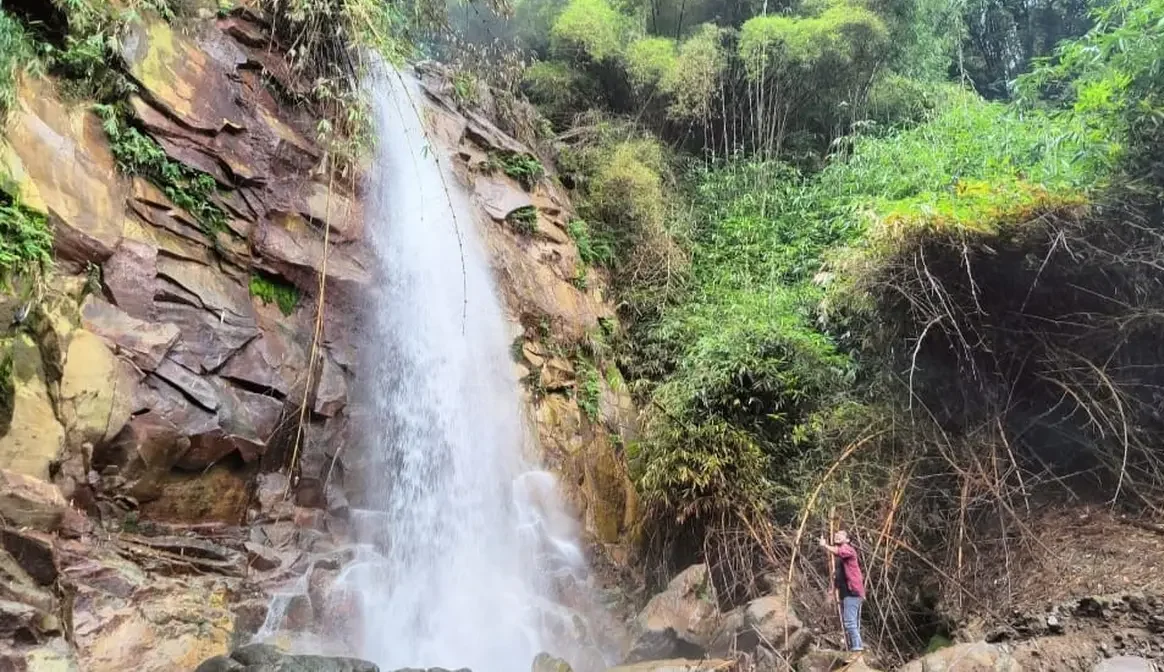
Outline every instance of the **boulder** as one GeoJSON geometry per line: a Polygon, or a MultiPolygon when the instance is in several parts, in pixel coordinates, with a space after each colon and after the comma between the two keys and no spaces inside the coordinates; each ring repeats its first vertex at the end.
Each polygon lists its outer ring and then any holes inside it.
{"type": "Polygon", "coordinates": [[[809,637],[796,613],[786,601],[784,591],[779,590],[771,594],[757,599],[747,604],[743,611],[743,625],[736,646],[742,650],[752,650],[759,646],[763,646],[790,659],[808,643],[809,637]]]}
{"type": "Polygon", "coordinates": [[[15,472],[0,469],[0,518],[18,527],[28,527],[47,532],[57,531],[68,510],[68,506],[57,487],[45,481],[15,472]]]}
{"type": "Polygon", "coordinates": [[[678,658],[695,658],[719,648],[724,619],[718,608],[706,565],[699,564],[689,567],[674,578],[663,592],[653,597],[638,616],[634,625],[635,637],[626,661],[632,662],[678,658]]]}
{"type": "Polygon", "coordinates": [[[227,672],[244,669],[248,672],[379,672],[379,667],[370,662],[351,658],[288,654],[269,644],[256,643],[247,645],[237,649],[228,656],[216,656],[205,661],[195,669],[195,672],[227,672]]]}
{"type": "Polygon", "coordinates": [[[958,644],[938,650],[900,668],[901,672],[1022,672],[1022,668],[1004,646],[979,642],[958,644]]]}
{"type": "Polygon", "coordinates": [[[65,427],[70,446],[77,447],[84,443],[99,444],[111,439],[122,429],[131,414],[133,393],[136,383],[122,368],[121,364],[101,339],[90,331],[79,329],[70,334],[64,360],[59,392],[59,415],[65,427]]]}
{"type": "Polygon", "coordinates": [[[572,668],[565,660],[551,656],[550,654],[543,652],[537,655],[532,664],[531,672],[573,672],[572,668]]]}
{"type": "Polygon", "coordinates": [[[7,431],[0,439],[0,468],[45,480],[49,480],[49,464],[58,459],[64,444],[64,429],[59,422],[47,387],[45,371],[38,347],[28,335],[22,333],[12,344],[12,415],[7,431]]]}

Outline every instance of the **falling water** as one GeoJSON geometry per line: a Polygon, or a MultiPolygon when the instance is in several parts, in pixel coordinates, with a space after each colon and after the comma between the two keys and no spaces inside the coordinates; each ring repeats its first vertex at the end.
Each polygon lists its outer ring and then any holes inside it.
{"type": "Polygon", "coordinates": [[[553,572],[574,572],[585,566],[568,525],[562,526],[553,479],[523,461],[528,442],[503,313],[467,196],[428,141],[419,110],[423,100],[413,81],[392,73],[375,80],[370,86],[379,141],[366,215],[368,236],[382,275],[370,298],[368,339],[361,346],[366,359],[360,376],[372,386],[365,399],[363,480],[368,488],[362,510],[353,517],[360,540],[377,547],[380,559],[349,566],[342,580],[359,594],[362,627],[357,652],[388,670],[412,666],[470,667],[475,672],[511,672],[528,668],[537,652],[551,647],[547,630],[555,612],[548,588],[553,572]]]}

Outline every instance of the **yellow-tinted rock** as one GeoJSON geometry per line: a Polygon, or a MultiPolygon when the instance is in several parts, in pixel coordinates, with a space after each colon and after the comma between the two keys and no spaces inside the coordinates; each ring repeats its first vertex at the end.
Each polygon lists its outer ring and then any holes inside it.
{"type": "Polygon", "coordinates": [[[0,164],[12,180],[25,206],[48,214],[55,228],[55,247],[60,257],[73,262],[102,261],[109,257],[120,237],[124,220],[126,183],[118,174],[98,118],[83,103],[64,104],[47,80],[24,78],[18,92],[18,103],[10,115],[0,147],[0,164]]]}
{"type": "Polygon", "coordinates": [[[69,336],[60,384],[60,416],[66,427],[70,444],[78,446],[85,442],[96,444],[112,438],[124,426],[132,410],[131,405],[133,382],[124,375],[117,359],[101,339],[93,333],[83,329],[77,329],[69,336]]]}
{"type": "Polygon", "coordinates": [[[131,73],[161,106],[190,127],[205,131],[218,131],[227,126],[241,127],[243,115],[235,100],[235,93],[221,64],[217,63],[191,39],[173,30],[164,20],[153,20],[146,24],[136,23],[130,27],[122,43],[122,55],[131,73]]]}
{"type": "Polygon", "coordinates": [[[8,430],[0,440],[0,468],[48,481],[48,464],[59,457],[64,439],[64,431],[57,419],[48,391],[39,349],[29,336],[21,334],[12,344],[12,361],[13,411],[8,430]]]}

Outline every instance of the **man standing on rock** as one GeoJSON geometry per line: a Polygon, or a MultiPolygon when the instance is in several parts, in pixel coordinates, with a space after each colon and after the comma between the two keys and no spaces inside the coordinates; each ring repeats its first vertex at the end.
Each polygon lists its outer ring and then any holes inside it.
{"type": "Polygon", "coordinates": [[[835,557],[835,586],[836,596],[840,599],[842,607],[842,622],[850,650],[859,657],[864,650],[860,634],[860,620],[861,608],[865,595],[862,572],[855,549],[850,545],[848,534],[842,530],[838,530],[833,536],[833,545],[828,544],[824,536],[819,539],[820,546],[835,557]]]}

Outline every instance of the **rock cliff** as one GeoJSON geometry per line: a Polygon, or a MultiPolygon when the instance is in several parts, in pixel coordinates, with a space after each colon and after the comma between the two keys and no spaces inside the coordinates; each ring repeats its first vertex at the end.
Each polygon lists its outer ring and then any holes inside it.
{"type": "MultiPolygon", "coordinates": [[[[372,279],[364,240],[360,167],[342,171],[314,138],[315,118],[285,94],[295,88],[260,14],[240,11],[178,27],[150,17],[132,24],[120,44],[120,66],[136,89],[115,114],[69,97],[52,78],[23,77],[0,143],[0,157],[12,193],[24,206],[47,217],[54,235],[54,267],[42,280],[22,282],[0,296],[0,346],[12,367],[0,430],[0,669],[183,670],[245,642],[266,619],[269,591],[297,580],[310,582],[309,593],[283,613],[307,630],[324,628],[345,605],[327,589],[343,561],[348,501],[359,497],[360,448],[353,436],[361,291],[372,279]],[[151,161],[212,184],[196,203],[141,171],[130,170],[118,123],[152,141],[162,152],[151,161]]],[[[533,153],[497,128],[488,112],[458,107],[439,71],[429,69],[423,79],[437,148],[450,154],[475,201],[513,327],[515,364],[524,380],[531,424],[546,464],[557,473],[599,559],[623,566],[633,545],[637,503],[618,447],[633,432],[634,410],[616,375],[582,377],[575,352],[612,323],[613,311],[598,277],[583,286],[575,280],[578,252],[567,232],[571,204],[551,176],[524,183],[491,167],[490,156],[533,153]],[[533,220],[529,230],[512,227],[515,212],[533,220]]]]}

